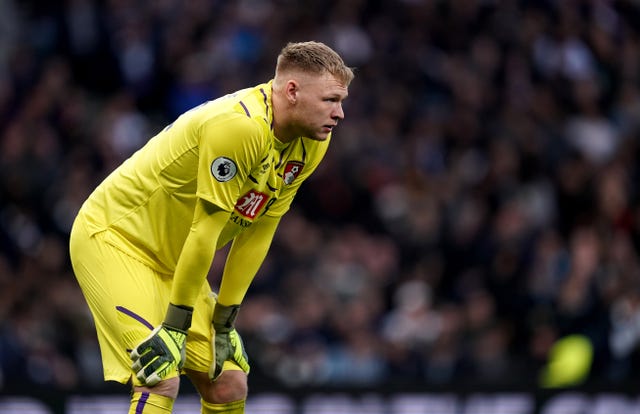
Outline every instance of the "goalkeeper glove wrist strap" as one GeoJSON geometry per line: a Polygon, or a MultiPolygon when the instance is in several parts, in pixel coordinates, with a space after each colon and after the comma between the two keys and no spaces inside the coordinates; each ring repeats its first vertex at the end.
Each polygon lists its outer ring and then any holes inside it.
{"type": "Polygon", "coordinates": [[[240,305],[236,305],[226,306],[216,303],[213,314],[213,324],[216,331],[221,333],[228,332],[233,329],[234,322],[239,312],[240,305]]]}
{"type": "Polygon", "coordinates": [[[165,327],[185,333],[190,328],[192,320],[193,308],[188,306],[176,305],[170,303],[167,310],[163,324],[165,327]]]}

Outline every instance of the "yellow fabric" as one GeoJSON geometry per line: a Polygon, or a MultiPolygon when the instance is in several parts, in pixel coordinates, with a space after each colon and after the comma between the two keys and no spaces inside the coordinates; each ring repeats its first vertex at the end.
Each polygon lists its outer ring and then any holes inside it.
{"type": "MultiPolygon", "coordinates": [[[[330,140],[316,141],[301,137],[285,145],[276,139],[272,130],[271,82],[248,88],[203,104],[185,113],[160,132],[105,179],[82,206],[81,212],[86,218],[90,234],[106,231],[104,240],[160,273],[177,274],[179,289],[172,299],[177,304],[190,306],[197,290],[185,290],[185,286],[200,283],[204,280],[214,253],[210,245],[220,248],[267,214],[271,217],[280,217],[285,213],[302,182],[315,170],[327,150],[330,140]],[[210,221],[198,211],[198,199],[206,200],[228,214],[223,223],[219,217],[210,221]]],[[[254,240],[260,247],[252,250],[263,259],[272,237],[272,231],[265,231],[266,240],[254,240]]],[[[229,272],[237,275],[241,273],[250,281],[262,260],[256,260],[241,270],[229,272]]],[[[240,290],[246,289],[247,279],[239,282],[240,290]]]]}
{"type": "Polygon", "coordinates": [[[219,404],[215,404],[209,403],[201,399],[201,404],[202,408],[201,413],[204,414],[244,414],[245,410],[245,400],[241,400],[228,403],[219,404]]]}
{"type": "Polygon", "coordinates": [[[158,271],[168,273],[173,272],[191,226],[197,197],[207,200],[230,212],[244,188],[249,174],[260,167],[262,160],[268,157],[273,146],[273,135],[270,130],[270,118],[265,119],[265,107],[260,89],[269,87],[266,83],[256,88],[243,90],[203,104],[185,113],[150,140],[103,181],[84,204],[82,210],[88,219],[92,234],[107,228],[113,230],[111,242],[126,252],[142,260],[158,271]],[[230,159],[236,167],[224,178],[214,166],[219,166],[222,159],[230,159]],[[240,102],[254,111],[256,116],[248,117],[240,102]]]}
{"type": "Polygon", "coordinates": [[[240,371],[244,371],[243,369],[234,362],[232,361],[225,361],[225,363],[223,365],[223,373],[224,371],[233,370],[240,371]]]}
{"type": "Polygon", "coordinates": [[[272,217],[264,217],[264,218],[236,237],[228,254],[218,295],[218,301],[222,304],[228,306],[241,303],[253,278],[266,256],[280,219],[272,217]]]}
{"type": "Polygon", "coordinates": [[[211,311],[208,296],[211,291],[206,278],[215,251],[235,239],[225,268],[220,292],[221,304],[239,304],[266,255],[279,219],[288,209],[302,182],[315,170],[328,148],[329,140],[316,141],[301,137],[287,144],[279,143],[272,130],[271,83],[265,83],[203,104],[182,115],[153,138],[106,178],[83,204],[74,226],[70,250],[74,270],[96,323],[106,379],[126,383],[131,376],[128,352],[162,322],[170,299],[177,305],[195,306],[194,320],[187,342],[187,360],[184,367],[207,372],[211,361],[211,311]]]}
{"type": "Polygon", "coordinates": [[[129,414],[164,414],[171,413],[174,403],[174,399],[157,394],[144,392],[134,392],[131,399],[129,414]]]}
{"type": "MultiPolygon", "coordinates": [[[[192,327],[189,331],[187,342],[187,353],[184,368],[205,373],[208,373],[210,367],[213,362],[213,352],[212,347],[213,333],[212,318],[215,301],[207,283],[205,283],[196,303],[196,307],[193,314],[192,327]]],[[[226,361],[223,367],[223,371],[228,370],[241,370],[241,368],[231,361],[226,361]]]]}
{"type": "MultiPolygon", "coordinates": [[[[83,216],[77,216],[71,234],[70,251],[73,268],[78,281],[94,319],[101,352],[105,380],[111,380],[126,384],[132,376],[131,363],[129,356],[130,350],[148,336],[152,329],[163,321],[168,303],[172,285],[172,280],[169,276],[159,273],[104,241],[106,231],[89,236],[83,216]]],[[[184,368],[207,372],[213,358],[211,348],[213,303],[210,299],[211,291],[209,283],[202,283],[194,308],[192,324],[187,337],[187,357],[184,368]]],[[[137,379],[133,376],[134,385],[141,385],[137,379]]]]}
{"type": "Polygon", "coordinates": [[[278,157],[276,157],[276,174],[279,179],[275,181],[281,188],[276,200],[269,207],[267,214],[274,217],[281,217],[288,211],[296,193],[301,185],[317,168],[324,157],[331,140],[331,133],[325,141],[317,141],[306,138],[301,138],[293,141],[285,145],[281,143],[276,139],[275,148],[278,153],[278,157]],[[293,180],[287,184],[286,180],[293,180]]]}
{"type": "Polygon", "coordinates": [[[199,291],[200,286],[205,280],[214,256],[215,246],[211,241],[216,239],[228,218],[228,213],[216,208],[213,212],[214,206],[200,199],[196,205],[191,233],[184,243],[182,254],[175,269],[174,278],[170,300],[172,304],[193,306],[199,291]]]}

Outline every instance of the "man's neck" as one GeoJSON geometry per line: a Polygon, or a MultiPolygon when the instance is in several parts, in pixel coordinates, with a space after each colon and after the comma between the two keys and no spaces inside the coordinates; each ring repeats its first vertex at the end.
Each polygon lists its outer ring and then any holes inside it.
{"type": "Polygon", "coordinates": [[[280,95],[277,90],[272,90],[273,125],[273,130],[274,134],[279,141],[283,143],[288,143],[295,139],[297,136],[290,126],[291,125],[288,118],[288,103],[285,97],[280,95]]]}

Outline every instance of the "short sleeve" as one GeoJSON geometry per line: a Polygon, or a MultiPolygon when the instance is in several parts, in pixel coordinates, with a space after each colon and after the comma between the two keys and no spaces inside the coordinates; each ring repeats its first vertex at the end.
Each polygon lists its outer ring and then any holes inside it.
{"type": "Polygon", "coordinates": [[[201,127],[199,150],[199,160],[197,180],[197,196],[214,204],[227,211],[231,211],[247,178],[255,164],[260,161],[266,145],[266,139],[259,125],[253,120],[241,114],[231,113],[212,118],[203,123],[201,127]]]}

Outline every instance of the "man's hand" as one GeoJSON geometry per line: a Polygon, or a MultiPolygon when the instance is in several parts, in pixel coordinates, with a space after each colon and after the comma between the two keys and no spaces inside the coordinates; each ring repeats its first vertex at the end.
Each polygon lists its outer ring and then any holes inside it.
{"type": "Polygon", "coordinates": [[[186,348],[186,341],[187,331],[191,324],[192,308],[169,304],[166,317],[162,325],[155,328],[148,337],[131,352],[132,368],[139,381],[148,386],[154,386],[172,372],[180,370],[184,363],[186,348]]]}
{"type": "Polygon", "coordinates": [[[215,332],[215,336],[212,342],[214,357],[214,361],[209,371],[209,376],[212,381],[216,380],[222,372],[224,362],[228,360],[234,361],[245,373],[249,372],[250,368],[247,355],[241,338],[233,325],[240,306],[236,305],[227,307],[216,303],[213,315],[213,325],[215,332]]]}

